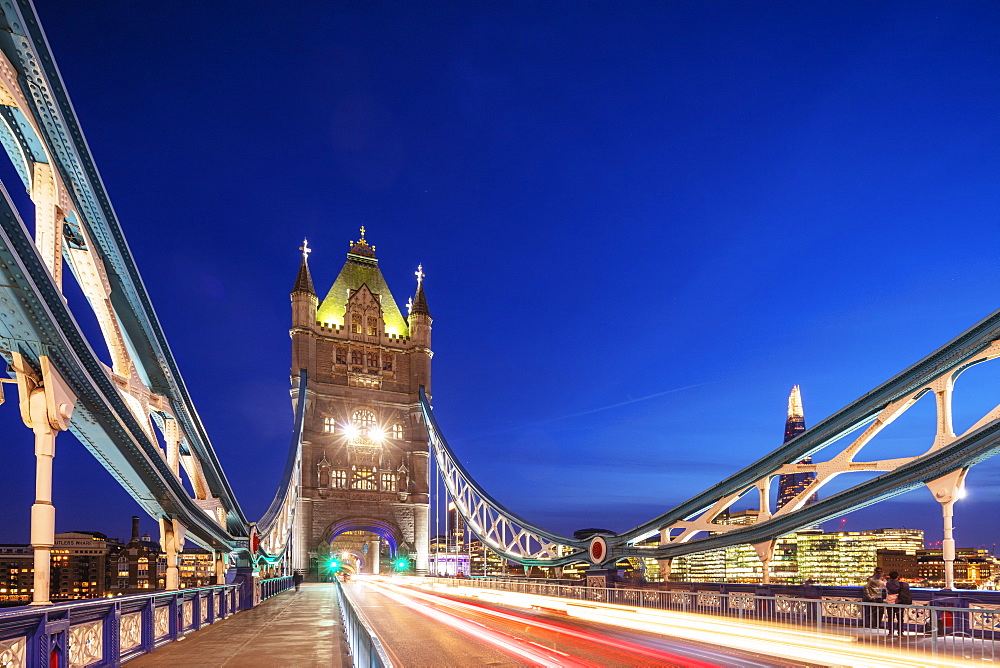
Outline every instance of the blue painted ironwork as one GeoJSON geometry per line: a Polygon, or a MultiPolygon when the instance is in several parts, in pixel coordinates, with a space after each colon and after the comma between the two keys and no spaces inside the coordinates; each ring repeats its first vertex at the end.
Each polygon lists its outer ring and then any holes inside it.
{"type": "MultiPolygon", "coordinates": [[[[967,368],[1000,355],[1000,311],[995,312],[931,354],[748,467],[655,519],[615,536],[605,535],[609,551],[597,564],[609,564],[626,557],[669,558],[736,545],[762,543],[909,491],[950,473],[964,470],[1000,452],[1000,410],[989,413],[975,428],[957,438],[940,432],[945,422],[950,430],[950,405],[939,409],[939,436],[946,439],[918,457],[895,461],[890,471],[809,505],[784,508],[772,515],[768,509],[757,523],[746,526],[726,526],[705,521],[696,530],[719,533],[698,538],[686,535],[683,541],[669,543],[670,532],[702,514],[720,513],[745,494],[758,489],[767,490],[768,481],[785,467],[810,457],[884,415],[887,424],[937,383],[947,383],[950,403],[950,384],[967,368]],[[656,547],[643,547],[635,544],[664,531],[667,535],[656,547]]],[[[480,488],[457,459],[441,433],[425,393],[421,392],[421,404],[438,468],[446,488],[471,531],[497,553],[525,564],[559,565],[584,561],[583,543],[553,534],[520,518],[480,488]]],[[[857,470],[883,470],[862,464],[857,470]]],[[[813,462],[810,466],[821,466],[824,462],[813,462]]]]}
{"type": "MultiPolygon", "coordinates": [[[[241,609],[238,585],[220,585],[209,587],[64,603],[42,608],[27,606],[0,610],[0,642],[10,646],[19,644],[23,651],[23,665],[29,668],[48,668],[50,655],[54,649],[64,656],[58,665],[96,665],[115,666],[179,639],[192,632],[229,616],[241,609]]],[[[268,583],[269,590],[276,593],[279,587],[288,588],[291,578],[280,578],[289,582],[268,583]]]]}

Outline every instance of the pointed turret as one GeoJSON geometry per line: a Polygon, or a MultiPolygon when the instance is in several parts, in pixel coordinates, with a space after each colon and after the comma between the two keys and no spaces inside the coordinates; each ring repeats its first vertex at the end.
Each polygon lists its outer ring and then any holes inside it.
{"type": "Polygon", "coordinates": [[[302,258],[298,274],[291,294],[292,314],[292,322],[293,328],[309,328],[315,326],[318,301],[308,264],[308,254],[313,251],[308,246],[308,242],[304,238],[303,245],[299,248],[302,252],[302,258]]]}
{"type": "Polygon", "coordinates": [[[431,391],[429,384],[430,368],[431,327],[432,322],[423,288],[423,280],[425,276],[421,263],[414,274],[417,278],[417,288],[413,299],[407,304],[409,311],[408,320],[412,341],[423,353],[416,358],[414,363],[418,368],[419,375],[428,379],[425,388],[429,395],[431,391]]]}
{"type": "Polygon", "coordinates": [[[302,252],[302,258],[299,271],[294,286],[292,290],[292,294],[300,292],[316,296],[313,282],[308,264],[308,254],[313,251],[308,246],[308,242],[304,238],[303,245],[300,249],[302,252]]]}
{"type": "Polygon", "coordinates": [[[422,271],[422,265],[418,265],[418,269],[415,273],[418,279],[418,283],[416,293],[414,298],[410,305],[409,315],[419,315],[430,316],[429,310],[427,304],[426,298],[422,284],[422,281],[425,276],[422,271]]]}

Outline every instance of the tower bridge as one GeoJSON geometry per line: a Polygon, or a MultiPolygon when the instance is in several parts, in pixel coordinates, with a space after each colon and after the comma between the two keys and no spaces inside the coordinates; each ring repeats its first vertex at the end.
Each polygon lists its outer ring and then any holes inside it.
{"type": "MultiPolygon", "coordinates": [[[[178,590],[178,553],[188,539],[214,552],[217,582],[236,588],[169,603],[163,635],[151,629],[117,658],[189,629],[238,607],[253,607],[297,571],[322,579],[322,559],[345,554],[353,570],[377,574],[383,559],[409,554],[419,575],[428,571],[432,479],[439,478],[468,530],[493,553],[527,566],[560,566],[584,562],[595,569],[612,567],[622,559],[657,559],[666,572],[675,557],[740,544],[754,545],[766,580],[778,537],[923,486],[929,488],[943,509],[945,562],[955,559],[951,517],[969,468],[1000,451],[1000,406],[989,411],[964,433],[955,433],[951,417],[954,388],[965,369],[1000,357],[1000,312],[996,312],[808,430],[793,429],[782,446],[701,493],[626,532],[580,538],[562,536],[517,515],[481,486],[449,445],[431,407],[431,318],[420,265],[405,317],[386,283],[364,227],[323,300],[316,293],[306,241],[291,295],[291,390],[295,421],[287,461],[268,511],[256,522],[245,516],[182,378],[125,239],[125,229],[114,212],[33,6],[25,0],[0,7],[0,139],[34,205],[33,234],[6,192],[0,202],[0,351],[8,366],[6,410],[16,410],[35,437],[36,499],[30,510],[34,569],[33,605],[49,606],[49,567],[57,510],[52,501],[52,472],[59,433],[70,430],[158,525],[167,560],[166,589],[178,590]],[[863,449],[926,393],[935,397],[937,419],[926,450],[915,457],[865,460],[863,449]],[[88,339],[68,306],[63,290],[67,280],[76,280],[99,324],[101,340],[88,339]],[[840,474],[859,471],[877,474],[866,481],[818,500],[815,495],[840,474]],[[737,502],[755,499],[758,520],[748,526],[719,521],[737,502]],[[798,476],[776,506],[770,489],[777,479],[798,476]],[[279,584],[261,584],[261,574],[287,578],[279,584]]],[[[36,639],[43,654],[65,666],[74,622],[67,616],[36,639]]],[[[153,605],[143,628],[158,629],[161,620],[153,605]]],[[[123,629],[130,612],[117,611],[123,629]]]]}

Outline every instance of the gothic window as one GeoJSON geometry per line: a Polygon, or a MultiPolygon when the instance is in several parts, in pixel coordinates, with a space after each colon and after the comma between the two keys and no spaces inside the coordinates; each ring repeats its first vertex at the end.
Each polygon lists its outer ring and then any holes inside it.
{"type": "Polygon", "coordinates": [[[374,368],[378,368],[379,364],[379,357],[378,352],[368,352],[367,355],[367,363],[368,367],[374,368]]]}
{"type": "Polygon", "coordinates": [[[347,487],[347,472],[343,470],[334,470],[331,475],[332,482],[331,487],[335,489],[343,489],[347,487]]]}
{"type": "Polygon", "coordinates": [[[342,347],[337,347],[335,353],[335,364],[347,364],[347,352],[346,348],[342,347]]]}
{"type": "Polygon", "coordinates": [[[356,313],[351,315],[351,319],[352,333],[361,334],[362,332],[362,316],[356,313]]]}
{"type": "Polygon", "coordinates": [[[393,371],[393,355],[390,353],[383,353],[382,369],[386,371],[393,371]]]}
{"type": "Polygon", "coordinates": [[[370,316],[367,320],[367,333],[369,336],[373,336],[377,335],[377,319],[370,316]]]}
{"type": "Polygon", "coordinates": [[[325,433],[335,433],[336,427],[335,418],[331,417],[325,417],[323,425],[325,433]]]}
{"type": "Polygon", "coordinates": [[[358,350],[351,350],[351,356],[352,364],[360,366],[363,362],[363,355],[362,351],[358,350]]]}
{"type": "Polygon", "coordinates": [[[366,410],[356,410],[352,416],[352,422],[356,427],[364,432],[375,427],[376,425],[376,417],[373,412],[366,410]]]}
{"type": "Polygon", "coordinates": [[[390,429],[390,434],[391,438],[399,440],[403,440],[403,426],[397,423],[392,425],[390,429]]]}
{"type": "Polygon", "coordinates": [[[381,475],[381,487],[383,491],[396,491],[396,478],[394,473],[388,472],[383,472],[381,475]]]}
{"type": "Polygon", "coordinates": [[[355,471],[353,480],[351,485],[352,489],[365,490],[376,490],[375,470],[370,467],[357,467],[355,471]]]}
{"type": "Polygon", "coordinates": [[[325,457],[317,466],[317,487],[322,488],[326,488],[330,486],[330,466],[325,457]]]}

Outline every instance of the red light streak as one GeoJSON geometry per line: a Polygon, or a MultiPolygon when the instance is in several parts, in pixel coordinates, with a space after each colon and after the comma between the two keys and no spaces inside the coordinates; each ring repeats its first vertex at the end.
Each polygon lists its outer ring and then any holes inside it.
{"type": "Polygon", "coordinates": [[[602,668],[597,664],[574,658],[560,651],[545,647],[490,628],[480,623],[464,619],[448,613],[437,610],[426,604],[412,600],[414,592],[405,589],[402,593],[391,591],[386,587],[367,583],[389,598],[419,613],[431,618],[481,642],[485,642],[503,652],[529,662],[533,665],[554,668],[602,668]]]}
{"type": "Polygon", "coordinates": [[[618,651],[642,656],[669,664],[689,668],[718,668],[717,664],[710,663],[629,642],[622,639],[606,637],[566,625],[544,621],[525,615],[500,610],[481,604],[411,589],[379,582],[379,588],[391,588],[403,591],[406,595],[458,610],[472,610],[479,614],[527,625],[534,628],[583,641],[612,648],[618,651]]]}

